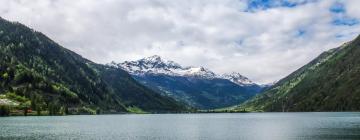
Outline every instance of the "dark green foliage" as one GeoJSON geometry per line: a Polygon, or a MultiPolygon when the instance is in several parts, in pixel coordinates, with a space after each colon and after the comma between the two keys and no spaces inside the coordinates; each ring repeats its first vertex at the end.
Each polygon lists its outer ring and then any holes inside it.
{"type": "Polygon", "coordinates": [[[74,108],[82,108],[84,107],[95,110],[100,110],[97,112],[127,112],[127,107],[135,105],[147,111],[154,111],[159,109],[161,111],[180,111],[185,108],[168,98],[160,96],[152,91],[140,85],[136,82],[124,71],[120,69],[112,69],[109,71],[107,66],[96,64],[71,51],[64,48],[51,40],[41,33],[34,31],[23,25],[18,23],[9,22],[0,18],[0,94],[4,94],[10,92],[29,100],[31,105],[22,107],[34,110],[40,115],[42,111],[47,111],[51,115],[59,115],[72,112],[67,108],[72,108],[71,110],[79,110],[74,108]],[[111,78],[107,77],[111,74],[111,78]]]}
{"type": "Polygon", "coordinates": [[[114,92],[119,93],[118,95],[121,97],[123,103],[127,106],[132,107],[136,106],[146,111],[157,112],[165,112],[175,109],[178,113],[185,109],[171,98],[166,97],[159,94],[153,91],[138,83],[126,73],[115,68],[109,67],[104,68],[100,68],[101,75],[107,83],[113,87],[114,92]]]}
{"type": "Polygon", "coordinates": [[[10,106],[4,105],[0,105],[0,116],[9,116],[10,114],[10,106]]]}
{"type": "Polygon", "coordinates": [[[245,108],[254,111],[297,111],[360,111],[360,51],[360,36],[357,39],[338,48],[333,49],[322,54],[316,59],[280,81],[275,85],[263,94],[256,97],[242,105],[238,108],[245,108]]]}

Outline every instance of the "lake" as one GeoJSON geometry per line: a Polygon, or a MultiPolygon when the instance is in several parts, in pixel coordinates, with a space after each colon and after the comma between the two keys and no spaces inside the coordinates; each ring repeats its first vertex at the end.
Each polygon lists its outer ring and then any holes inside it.
{"type": "Polygon", "coordinates": [[[360,140],[360,113],[236,113],[230,114],[224,113],[218,114],[147,114],[133,115],[129,114],[123,115],[100,115],[58,116],[24,117],[0,117],[0,139],[34,139],[47,140],[80,139],[89,140],[93,139],[114,140],[191,140],[195,139],[204,140],[236,140],[240,139],[249,140],[305,140],[309,139],[320,140],[334,139],[355,140],[360,140]]]}

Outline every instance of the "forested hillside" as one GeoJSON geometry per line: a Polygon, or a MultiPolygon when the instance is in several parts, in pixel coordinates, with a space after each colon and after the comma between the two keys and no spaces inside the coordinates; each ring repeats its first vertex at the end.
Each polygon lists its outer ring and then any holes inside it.
{"type": "Polygon", "coordinates": [[[354,40],[339,47],[325,52],[308,64],[281,80],[264,93],[259,95],[243,104],[235,108],[235,110],[262,111],[360,111],[360,41],[360,36],[354,40]]]}
{"type": "Polygon", "coordinates": [[[19,23],[10,22],[0,18],[0,100],[2,104],[14,104],[9,107],[14,108],[31,111],[37,111],[38,114],[44,113],[53,114],[74,114],[89,113],[93,114],[100,113],[114,113],[134,111],[159,112],[175,112],[182,111],[186,108],[179,104],[172,99],[162,96],[138,83],[126,72],[120,69],[94,63],[69,50],[62,47],[41,33],[33,30],[19,23]]]}

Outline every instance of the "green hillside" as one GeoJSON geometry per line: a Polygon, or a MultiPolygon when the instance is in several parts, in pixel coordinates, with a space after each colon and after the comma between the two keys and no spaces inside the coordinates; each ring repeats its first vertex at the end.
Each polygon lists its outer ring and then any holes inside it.
{"type": "Polygon", "coordinates": [[[133,110],[130,108],[137,108],[143,111],[150,112],[177,112],[185,110],[185,107],[179,104],[172,99],[161,96],[138,83],[126,72],[120,69],[113,68],[98,64],[90,61],[73,52],[62,47],[41,33],[35,31],[19,23],[9,22],[0,18],[0,102],[1,108],[5,108],[6,102],[10,102],[14,103],[10,108],[35,111],[40,114],[44,112],[51,115],[63,114],[100,113],[112,113],[127,112],[133,110]]]}
{"type": "Polygon", "coordinates": [[[234,110],[261,111],[340,111],[360,111],[360,36],[354,40],[341,46],[341,47],[333,49],[323,53],[317,58],[280,81],[262,94],[259,95],[241,105],[234,108],[234,110]]]}

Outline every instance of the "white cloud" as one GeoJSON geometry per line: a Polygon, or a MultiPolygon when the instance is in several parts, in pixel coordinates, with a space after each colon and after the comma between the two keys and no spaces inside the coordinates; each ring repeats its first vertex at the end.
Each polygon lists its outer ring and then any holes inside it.
{"type": "MultiPolygon", "coordinates": [[[[337,46],[346,41],[350,40],[360,32],[360,25],[348,26],[336,26],[331,24],[334,16],[329,9],[336,0],[318,1],[294,7],[279,7],[253,12],[243,12],[247,7],[245,0],[225,0],[221,1],[215,0],[206,1],[196,0],[157,0],[153,1],[139,0],[128,1],[122,0],[79,0],[75,1],[65,0],[1,0],[0,5],[0,16],[10,20],[21,22],[44,33],[64,46],[96,62],[106,63],[114,60],[118,62],[137,59],[148,56],[157,54],[185,65],[204,66],[220,73],[235,71],[242,73],[257,82],[265,83],[280,79],[308,62],[323,51],[337,46]],[[343,37],[335,37],[340,34],[343,37]]],[[[360,11],[357,7],[359,1],[353,0],[344,1],[348,16],[360,19],[360,11]]]]}

